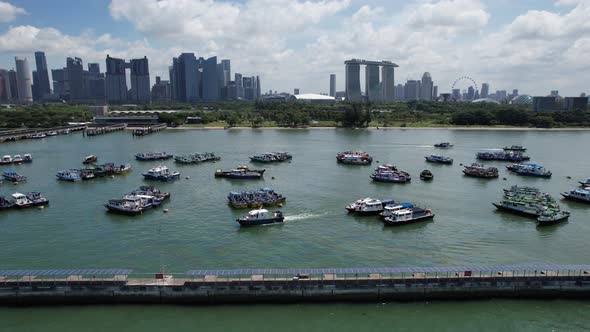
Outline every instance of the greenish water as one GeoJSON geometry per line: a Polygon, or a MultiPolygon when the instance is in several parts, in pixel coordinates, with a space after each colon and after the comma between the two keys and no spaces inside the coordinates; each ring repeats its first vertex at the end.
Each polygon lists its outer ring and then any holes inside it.
{"type": "MultiPolygon", "coordinates": [[[[160,270],[181,273],[191,269],[226,268],[299,268],[414,266],[439,266],[539,263],[564,264],[588,263],[586,248],[590,232],[588,205],[563,201],[562,206],[572,212],[569,223],[537,229],[534,221],[496,211],[491,203],[501,198],[502,189],[514,184],[536,186],[558,198],[560,192],[577,187],[577,181],[590,177],[590,156],[585,151],[590,132],[568,131],[362,130],[284,130],[169,131],[134,139],[128,131],[89,138],[77,134],[0,145],[0,155],[32,153],[33,164],[10,167],[29,177],[27,184],[0,184],[0,194],[9,195],[16,191],[40,191],[51,200],[46,209],[15,210],[0,212],[0,269],[131,268],[136,273],[152,273],[160,270]],[[160,163],[134,161],[134,153],[164,150],[175,154],[211,150],[222,157],[221,162],[198,165],[175,165],[171,160],[164,164],[183,173],[180,181],[155,185],[172,194],[167,215],[156,209],[138,217],[125,217],[106,213],[103,203],[145,184],[140,173],[160,163]],[[489,162],[501,169],[501,179],[486,180],[463,177],[460,164],[475,162],[475,152],[515,144],[525,145],[533,161],[544,165],[555,174],[551,179],[527,178],[507,173],[502,162],[489,162]],[[230,209],[226,203],[226,195],[233,190],[255,189],[269,186],[288,197],[283,210],[288,217],[284,225],[241,229],[234,219],[247,211],[230,209]],[[433,222],[394,228],[385,227],[377,218],[348,216],[343,206],[354,200],[368,196],[408,201],[434,210],[436,216],[433,222]],[[336,164],[335,153],[348,149],[361,149],[371,153],[381,163],[393,163],[414,175],[412,183],[404,185],[371,183],[369,176],[377,164],[365,168],[336,164]],[[83,166],[79,163],[87,154],[97,154],[100,162],[132,163],[134,171],[124,176],[76,183],[58,182],[54,176],[58,170],[83,166]],[[214,170],[244,165],[260,167],[248,162],[250,154],[285,149],[295,156],[291,163],[266,165],[265,179],[260,181],[242,181],[213,178],[214,170]],[[423,156],[437,152],[455,158],[454,166],[425,163],[423,156]],[[436,177],[432,182],[419,181],[418,173],[425,168],[431,169],[436,177]],[[436,150],[431,144],[440,141],[452,141],[456,146],[448,150],[436,150]]],[[[417,305],[379,307],[365,306],[239,307],[195,308],[194,317],[182,318],[183,307],[150,309],[191,325],[192,319],[210,312],[220,317],[220,324],[240,324],[239,314],[254,311],[262,320],[267,309],[279,317],[295,311],[301,315],[318,311],[318,320],[328,324],[331,310],[340,315],[343,326],[355,326],[354,315],[361,321],[368,321],[362,314],[382,316],[373,325],[414,316],[417,324],[430,324],[420,319],[421,312],[429,312],[441,320],[451,316],[467,318],[462,312],[473,309],[483,321],[493,321],[496,314],[487,310],[508,306],[542,320],[560,323],[559,315],[534,315],[538,302],[509,303],[494,301],[479,304],[417,305]]],[[[100,308],[18,309],[24,320],[28,311],[43,314],[76,312],[80,316],[104,313],[115,321],[124,317],[117,309],[100,308]]],[[[587,311],[587,305],[560,301],[558,307],[566,314],[571,307],[587,311]]],[[[122,312],[140,315],[144,309],[123,307],[122,312]]],[[[499,327],[511,328],[510,320],[505,320],[499,327]]],[[[470,317],[471,324],[479,324],[470,317]]]]}

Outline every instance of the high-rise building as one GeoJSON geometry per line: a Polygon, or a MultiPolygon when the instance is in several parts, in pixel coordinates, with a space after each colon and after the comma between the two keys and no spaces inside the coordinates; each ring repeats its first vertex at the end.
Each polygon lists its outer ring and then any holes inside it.
{"type": "Polygon", "coordinates": [[[156,76],[156,83],[152,87],[151,96],[152,102],[157,103],[166,103],[170,102],[171,98],[171,89],[170,82],[168,81],[161,80],[159,76],[156,76]]]}
{"type": "Polygon", "coordinates": [[[176,97],[178,101],[192,103],[200,101],[200,87],[198,77],[199,71],[197,59],[193,53],[183,53],[173,62],[175,83],[174,84],[176,92],[176,97]]]}
{"type": "Polygon", "coordinates": [[[9,72],[7,70],[1,69],[0,70],[0,102],[7,102],[12,100],[9,72]]]}
{"type": "Polygon", "coordinates": [[[150,83],[149,68],[149,63],[147,57],[143,56],[145,57],[138,59],[130,59],[129,65],[131,73],[130,77],[131,81],[131,92],[129,95],[129,101],[137,103],[149,103],[151,99],[150,83]]]}
{"type": "Polygon", "coordinates": [[[300,93],[300,89],[298,88],[294,88],[294,90],[293,94],[295,95],[299,95],[300,93]]]}
{"type": "Polygon", "coordinates": [[[68,57],[66,61],[66,65],[68,76],[69,83],[70,87],[70,100],[79,102],[87,100],[86,90],[84,78],[84,74],[83,63],[82,59],[77,57],[75,58],[68,57]]]}
{"type": "Polygon", "coordinates": [[[255,77],[243,77],[243,80],[244,97],[245,100],[255,100],[256,98],[256,86],[255,77]]]}
{"type": "Polygon", "coordinates": [[[217,58],[218,57],[214,56],[202,61],[202,100],[207,102],[218,101],[220,92],[218,77],[217,72],[217,58]]]}
{"type": "Polygon", "coordinates": [[[221,100],[228,100],[228,89],[229,83],[231,79],[231,63],[229,59],[222,59],[220,63],[217,66],[218,81],[220,92],[219,96],[221,100]]]}
{"type": "Polygon", "coordinates": [[[55,95],[61,99],[65,100],[69,99],[70,92],[69,83],[67,72],[67,67],[62,69],[52,69],[53,91],[55,95]]]}
{"type": "Polygon", "coordinates": [[[382,66],[381,71],[382,81],[381,85],[382,89],[382,101],[387,102],[391,102],[395,100],[395,78],[394,71],[395,67],[391,66],[382,66]]]}
{"type": "Polygon", "coordinates": [[[404,88],[404,92],[405,100],[408,101],[419,100],[420,98],[420,81],[414,80],[408,80],[405,85],[404,88]]]}
{"type": "Polygon", "coordinates": [[[34,52],[36,64],[37,79],[38,83],[35,83],[35,88],[36,92],[35,92],[39,99],[43,98],[47,95],[51,94],[51,90],[50,85],[47,65],[46,60],[45,53],[40,51],[34,52]]]}
{"type": "Polygon", "coordinates": [[[433,88],[433,82],[431,76],[429,72],[425,72],[422,77],[421,84],[420,99],[425,100],[432,100],[433,88]]]}
{"type": "Polygon", "coordinates": [[[505,90],[497,90],[496,93],[496,100],[499,102],[505,102],[507,99],[507,91],[505,90]]]}
{"type": "Polygon", "coordinates": [[[40,101],[42,97],[41,92],[39,89],[40,82],[39,81],[39,77],[36,70],[33,70],[32,74],[33,82],[32,87],[33,101],[38,102],[36,101],[40,101]]]}
{"type": "Polygon", "coordinates": [[[87,64],[88,68],[88,72],[93,75],[91,76],[98,77],[100,74],[100,67],[99,63],[89,63],[87,64]]]}
{"type": "Polygon", "coordinates": [[[236,96],[236,99],[240,100],[241,99],[245,99],[244,91],[243,78],[242,74],[238,73],[235,73],[236,96]]]}
{"type": "Polygon", "coordinates": [[[368,101],[375,102],[381,102],[382,98],[382,94],[380,82],[379,71],[379,65],[373,64],[369,64],[365,66],[365,93],[368,101]]]}
{"type": "Polygon", "coordinates": [[[256,99],[260,98],[261,96],[261,85],[259,76],[257,74],[256,79],[256,99]]]}
{"type": "Polygon", "coordinates": [[[105,81],[107,102],[112,103],[125,103],[128,99],[128,95],[125,70],[126,67],[125,60],[111,57],[107,54],[106,63],[106,74],[105,81]]]}
{"type": "Polygon", "coordinates": [[[489,84],[487,83],[483,83],[482,85],[480,97],[483,98],[488,98],[489,94],[489,84]]]}
{"type": "Polygon", "coordinates": [[[397,101],[404,101],[405,99],[405,92],[404,85],[400,84],[399,83],[396,87],[395,85],[394,100],[397,101]]]}
{"type": "Polygon", "coordinates": [[[345,63],[345,85],[346,99],[347,101],[356,102],[361,101],[362,99],[360,84],[360,64],[355,62],[356,63],[345,63]]]}
{"type": "Polygon", "coordinates": [[[559,95],[559,91],[557,90],[553,90],[550,92],[550,96],[554,97],[558,97],[559,95]]]}
{"type": "Polygon", "coordinates": [[[329,95],[333,97],[335,97],[336,91],[336,75],[334,74],[330,74],[330,86],[329,91],[330,91],[329,95]]]}
{"type": "Polygon", "coordinates": [[[453,89],[452,92],[451,96],[452,100],[456,101],[460,101],[464,98],[462,98],[461,90],[459,89],[453,89]]]}
{"type": "Polygon", "coordinates": [[[32,80],[31,73],[28,62],[27,58],[22,59],[18,57],[15,57],[16,70],[17,78],[17,82],[19,101],[22,103],[33,103],[32,88],[32,80]]]}
{"type": "Polygon", "coordinates": [[[434,100],[438,100],[439,95],[438,94],[438,86],[433,86],[433,92],[432,96],[434,100]]]}
{"type": "Polygon", "coordinates": [[[18,83],[17,74],[15,70],[9,70],[8,73],[10,86],[11,98],[12,101],[17,101],[19,100],[18,89],[18,83]]]}

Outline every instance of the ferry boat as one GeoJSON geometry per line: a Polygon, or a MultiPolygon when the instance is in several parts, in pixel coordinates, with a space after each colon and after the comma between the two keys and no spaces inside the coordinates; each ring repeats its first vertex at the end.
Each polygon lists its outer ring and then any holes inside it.
{"type": "Polygon", "coordinates": [[[541,177],[547,177],[547,178],[552,176],[552,172],[546,169],[541,165],[529,163],[523,164],[515,164],[506,166],[507,169],[516,173],[520,175],[528,176],[541,177]]]}
{"type": "Polygon", "coordinates": [[[1,158],[3,159],[0,159],[0,165],[3,165],[12,164],[13,160],[11,156],[10,155],[6,155],[1,158]]]}
{"type": "Polygon", "coordinates": [[[152,203],[147,199],[136,196],[131,197],[127,197],[123,199],[115,200],[109,200],[105,206],[109,212],[127,215],[137,215],[143,213],[144,211],[153,207],[152,203]]]}
{"type": "Polygon", "coordinates": [[[292,155],[286,152],[271,152],[262,154],[258,155],[255,155],[249,158],[253,162],[269,163],[278,162],[282,162],[287,161],[292,159],[292,155]]]}
{"type": "Polygon", "coordinates": [[[389,164],[385,164],[376,168],[373,173],[370,177],[373,181],[379,182],[394,183],[406,183],[411,181],[411,177],[409,173],[399,170],[395,165],[389,164]]]}
{"type": "Polygon", "coordinates": [[[357,165],[369,165],[372,163],[373,159],[369,154],[364,152],[358,151],[344,151],[346,152],[341,152],[336,155],[337,162],[344,164],[357,165]]]}
{"type": "Polygon", "coordinates": [[[64,181],[73,182],[81,181],[82,179],[78,170],[74,169],[69,169],[71,170],[67,170],[59,171],[56,175],[56,177],[60,180],[64,181]]]}
{"type": "Polygon", "coordinates": [[[230,192],[228,196],[228,201],[231,206],[235,208],[258,208],[264,206],[269,206],[280,205],[286,201],[286,197],[276,192],[270,188],[262,188],[256,191],[230,192]]]}
{"type": "Polygon", "coordinates": [[[410,203],[400,203],[397,205],[389,205],[384,207],[384,211],[380,213],[380,216],[385,218],[386,217],[390,216],[394,213],[393,212],[405,209],[410,209],[414,207],[414,205],[410,203]]]}
{"type": "Polygon", "coordinates": [[[435,154],[431,154],[430,156],[426,156],[425,159],[430,162],[436,163],[447,164],[451,164],[453,163],[453,159],[451,158],[445,157],[441,155],[435,154]]]}
{"type": "Polygon", "coordinates": [[[33,159],[31,154],[24,154],[23,157],[23,162],[26,163],[30,163],[34,160],[33,159]]]}
{"type": "Polygon", "coordinates": [[[454,145],[449,142],[440,142],[442,143],[438,143],[434,144],[434,147],[441,148],[447,148],[454,147],[452,146],[454,145]]]}
{"type": "Polygon", "coordinates": [[[566,220],[570,217],[570,212],[557,209],[546,209],[541,215],[537,217],[537,223],[539,226],[552,225],[566,220]]]}
{"type": "Polygon", "coordinates": [[[365,198],[356,201],[346,206],[346,210],[350,213],[354,213],[362,215],[374,215],[382,213],[385,209],[386,206],[395,205],[395,201],[392,199],[385,200],[381,200],[369,198],[365,198]]]}
{"type": "Polygon", "coordinates": [[[135,155],[136,160],[143,161],[144,161],[165,160],[170,159],[174,156],[173,155],[166,152],[149,152],[145,153],[139,153],[135,155]]]}
{"type": "Polygon", "coordinates": [[[15,155],[12,160],[13,163],[16,164],[21,164],[23,163],[23,159],[21,155],[15,155]]]}
{"type": "Polygon", "coordinates": [[[47,137],[47,135],[43,133],[36,133],[32,135],[29,137],[32,139],[41,139],[47,137]]]}
{"type": "Polygon", "coordinates": [[[11,208],[15,206],[15,204],[13,200],[9,200],[4,197],[5,196],[0,196],[0,210],[3,210],[11,208]]]}
{"type": "Polygon", "coordinates": [[[12,170],[7,170],[3,172],[2,175],[4,178],[5,179],[12,182],[23,182],[27,180],[28,179],[24,176],[19,174],[12,170]]]}
{"type": "Polygon", "coordinates": [[[576,189],[568,192],[564,192],[560,194],[566,199],[570,200],[587,203],[590,203],[590,190],[588,189],[576,189]]]}
{"type": "Polygon", "coordinates": [[[474,163],[468,166],[464,166],[465,168],[463,171],[464,174],[468,176],[484,178],[495,178],[499,177],[498,169],[494,167],[486,167],[485,165],[478,163],[474,163]]]}
{"type": "Polygon", "coordinates": [[[19,208],[26,208],[36,206],[46,205],[50,202],[46,198],[42,197],[40,193],[33,193],[24,194],[20,193],[16,193],[12,194],[14,201],[14,207],[19,208]]]}
{"type": "Polygon", "coordinates": [[[152,168],[145,173],[141,174],[145,177],[144,178],[149,180],[168,181],[178,179],[180,178],[180,173],[177,171],[170,171],[167,166],[160,166],[152,168]]]}
{"type": "Polygon", "coordinates": [[[435,216],[430,209],[424,209],[416,207],[412,207],[414,208],[403,209],[392,212],[392,214],[388,216],[383,219],[385,225],[392,226],[397,226],[416,223],[432,219],[435,216]]]}
{"type": "Polygon", "coordinates": [[[249,226],[262,225],[269,224],[282,223],[285,219],[281,211],[270,212],[265,209],[259,209],[251,211],[243,217],[236,219],[240,226],[249,226]]]}
{"type": "Polygon", "coordinates": [[[524,147],[519,145],[513,145],[509,147],[504,147],[503,150],[506,151],[517,151],[524,152],[528,149],[524,147]]]}
{"type": "Polygon", "coordinates": [[[265,169],[259,170],[252,170],[245,166],[240,166],[235,169],[228,171],[224,171],[220,169],[216,170],[215,177],[221,177],[233,179],[258,179],[262,178],[265,171],[265,169]]]}
{"type": "Polygon", "coordinates": [[[427,170],[423,170],[420,174],[420,179],[423,180],[431,180],[433,179],[433,175],[431,171],[427,170]]]}
{"type": "Polygon", "coordinates": [[[89,164],[96,163],[98,159],[97,156],[94,155],[90,155],[85,157],[82,163],[85,164],[89,164]]]}

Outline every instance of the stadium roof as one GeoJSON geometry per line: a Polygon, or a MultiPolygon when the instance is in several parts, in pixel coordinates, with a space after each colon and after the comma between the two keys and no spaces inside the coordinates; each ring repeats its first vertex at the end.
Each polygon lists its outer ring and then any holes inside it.
{"type": "Polygon", "coordinates": [[[294,95],[297,100],[330,100],[334,101],[335,99],[336,98],[331,96],[325,95],[308,93],[306,94],[302,94],[294,95]]]}

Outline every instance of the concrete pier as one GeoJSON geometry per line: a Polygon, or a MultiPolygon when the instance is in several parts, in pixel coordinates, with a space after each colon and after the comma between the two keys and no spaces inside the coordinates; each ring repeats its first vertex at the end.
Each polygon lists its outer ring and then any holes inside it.
{"type": "Polygon", "coordinates": [[[85,131],[84,136],[95,136],[113,132],[118,131],[124,130],[127,126],[127,124],[114,124],[116,125],[112,125],[93,127],[88,127],[85,131]]]}
{"type": "Polygon", "coordinates": [[[164,123],[156,125],[145,127],[138,128],[134,128],[132,134],[134,136],[143,136],[158,132],[167,128],[167,125],[164,123]]]}
{"type": "Polygon", "coordinates": [[[0,143],[7,142],[17,141],[25,139],[31,139],[33,134],[46,134],[50,132],[54,131],[60,134],[84,130],[88,127],[85,125],[73,125],[71,126],[64,126],[51,128],[41,129],[29,129],[9,130],[0,132],[0,143]]]}

